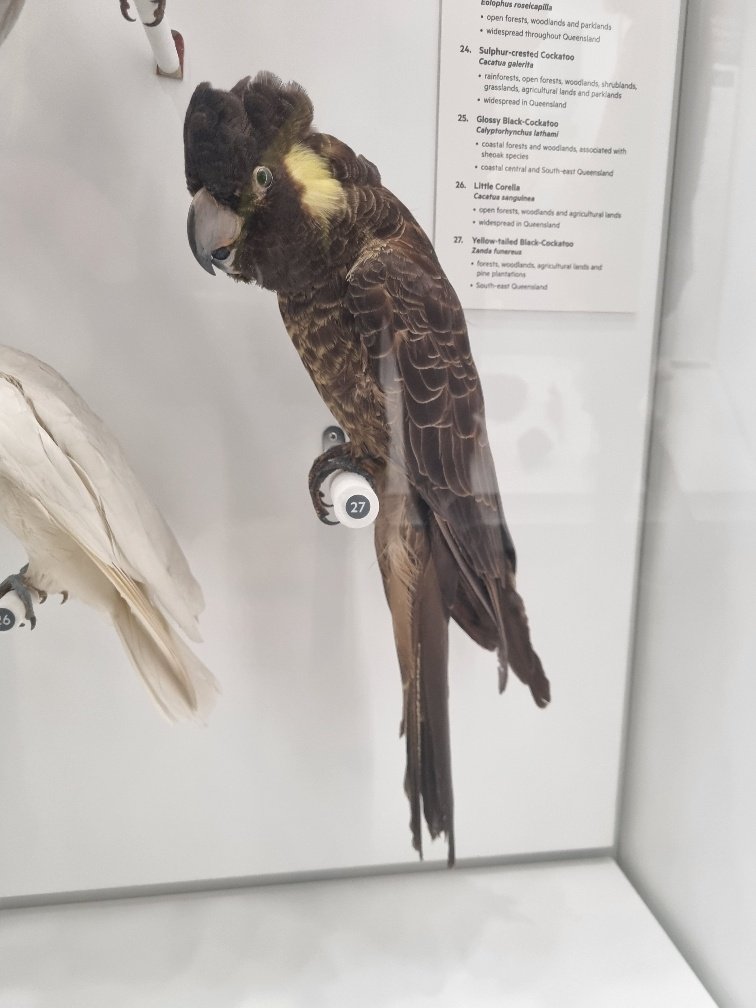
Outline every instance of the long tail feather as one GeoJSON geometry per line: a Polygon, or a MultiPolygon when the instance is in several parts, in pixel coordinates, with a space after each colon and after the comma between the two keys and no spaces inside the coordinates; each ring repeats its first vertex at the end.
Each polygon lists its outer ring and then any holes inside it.
{"type": "MultiPolygon", "coordinates": [[[[465,557],[449,524],[436,516],[436,521],[441,538],[459,571],[455,597],[451,606],[451,616],[475,641],[488,650],[497,650],[498,658],[499,691],[503,692],[506,686],[509,666],[529,688],[537,705],[544,708],[551,700],[550,686],[539,657],[532,646],[528,621],[523,601],[516,589],[516,580],[511,560],[503,548],[500,555],[499,568],[495,574],[482,574],[476,571],[465,557]]],[[[505,529],[502,516],[502,534],[505,529]]],[[[502,545],[507,541],[502,535],[502,545]]]]}
{"type": "Polygon", "coordinates": [[[507,571],[505,585],[497,580],[497,615],[501,623],[507,647],[504,658],[500,647],[499,652],[500,669],[505,660],[521,681],[528,686],[537,705],[543,709],[551,700],[550,684],[545,674],[539,657],[532,647],[528,621],[523,601],[515,588],[515,576],[511,571],[507,571]]]}
{"type": "Polygon", "coordinates": [[[448,698],[448,638],[449,600],[454,594],[454,586],[443,583],[445,573],[450,573],[456,584],[457,571],[445,562],[448,554],[436,557],[432,548],[428,523],[413,512],[412,502],[407,498],[392,505],[384,498],[376,532],[378,555],[391,614],[404,692],[402,727],[406,742],[405,790],[410,804],[410,825],[414,849],[423,857],[422,821],[424,817],[432,839],[444,834],[447,840],[449,866],[454,863],[455,851],[448,698]]]}
{"type": "Polygon", "coordinates": [[[119,599],[112,614],[113,622],[131,660],[157,705],[170,720],[193,718],[204,722],[211,709],[217,694],[217,686],[210,672],[162,617],[156,611],[147,626],[142,619],[123,599],[119,599]],[[191,684],[191,693],[187,688],[187,683],[191,684]]]}
{"type": "Polygon", "coordinates": [[[443,610],[434,561],[430,557],[418,583],[413,607],[412,628],[413,646],[412,655],[399,654],[405,686],[405,701],[403,728],[406,739],[407,763],[405,789],[410,805],[413,846],[423,857],[421,811],[433,840],[443,833],[447,838],[449,867],[455,863],[455,849],[448,697],[448,618],[443,610]]]}

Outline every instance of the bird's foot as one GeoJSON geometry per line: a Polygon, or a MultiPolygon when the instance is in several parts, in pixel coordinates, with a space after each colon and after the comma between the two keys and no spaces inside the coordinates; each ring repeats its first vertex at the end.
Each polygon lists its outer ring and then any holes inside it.
{"type": "Polygon", "coordinates": [[[23,567],[19,573],[8,576],[0,583],[0,599],[13,590],[20,599],[24,607],[25,617],[29,624],[31,630],[36,627],[36,617],[34,613],[33,602],[31,593],[33,590],[42,604],[47,599],[47,593],[38,589],[28,581],[26,574],[28,564],[23,567]]]}
{"type": "MultiPolygon", "coordinates": [[[[166,0],[151,0],[155,4],[154,17],[152,22],[145,23],[145,27],[156,27],[162,20],[165,12],[166,0]]],[[[130,16],[130,4],[129,0],[120,0],[120,10],[123,17],[128,21],[134,22],[136,18],[130,16]]]]}
{"type": "Polygon", "coordinates": [[[328,477],[339,471],[346,471],[363,477],[375,491],[375,479],[381,462],[369,456],[356,457],[352,444],[348,442],[335,445],[324,452],[316,459],[310,470],[308,481],[309,489],[314,509],[321,522],[328,525],[336,525],[340,523],[333,520],[327,515],[330,505],[326,505],[326,499],[320,488],[328,477]]]}

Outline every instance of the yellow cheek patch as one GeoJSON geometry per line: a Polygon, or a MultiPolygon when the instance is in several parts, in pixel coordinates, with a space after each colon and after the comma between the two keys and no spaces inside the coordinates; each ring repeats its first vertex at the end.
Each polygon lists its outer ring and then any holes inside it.
{"type": "Polygon", "coordinates": [[[326,226],[333,217],[346,209],[346,197],[340,183],[332,177],[327,160],[302,144],[296,144],[284,157],[284,165],[292,180],[300,186],[302,193],[302,203],[306,209],[322,226],[326,226]]]}

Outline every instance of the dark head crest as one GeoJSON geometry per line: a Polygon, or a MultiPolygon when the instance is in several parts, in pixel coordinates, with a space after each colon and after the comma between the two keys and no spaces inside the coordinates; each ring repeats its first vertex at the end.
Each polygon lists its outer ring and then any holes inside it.
{"type": "Polygon", "coordinates": [[[272,154],[280,156],[311,131],[313,106],[304,89],[294,82],[285,84],[273,74],[263,70],[253,79],[248,77],[241,80],[228,92],[216,89],[206,82],[196,88],[188,106],[184,126],[185,168],[187,185],[193,196],[203,185],[220,202],[235,207],[253,169],[272,154]]]}
{"type": "Polygon", "coordinates": [[[308,135],[311,129],[313,117],[313,105],[305,90],[295,82],[283,83],[280,78],[268,71],[261,71],[252,80],[248,77],[241,80],[230,91],[242,99],[251,130],[259,139],[263,151],[280,138],[285,150],[308,135]]]}

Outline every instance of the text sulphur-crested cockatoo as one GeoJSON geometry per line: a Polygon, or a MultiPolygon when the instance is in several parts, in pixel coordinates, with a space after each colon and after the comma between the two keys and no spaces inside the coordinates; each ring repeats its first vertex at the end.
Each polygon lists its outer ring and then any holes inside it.
{"type": "Polygon", "coordinates": [[[170,718],[206,718],[218,690],[214,678],[179,636],[176,626],[191,640],[200,641],[197,618],[204,605],[202,593],[175,538],[133,472],[113,435],[60,375],[35,357],[7,346],[0,346],[0,520],[23,542],[29,562],[20,572],[0,582],[0,598],[14,590],[24,604],[29,625],[34,627],[33,592],[43,602],[48,593],[75,597],[109,614],[130,658],[158,706],[170,718]]]}

